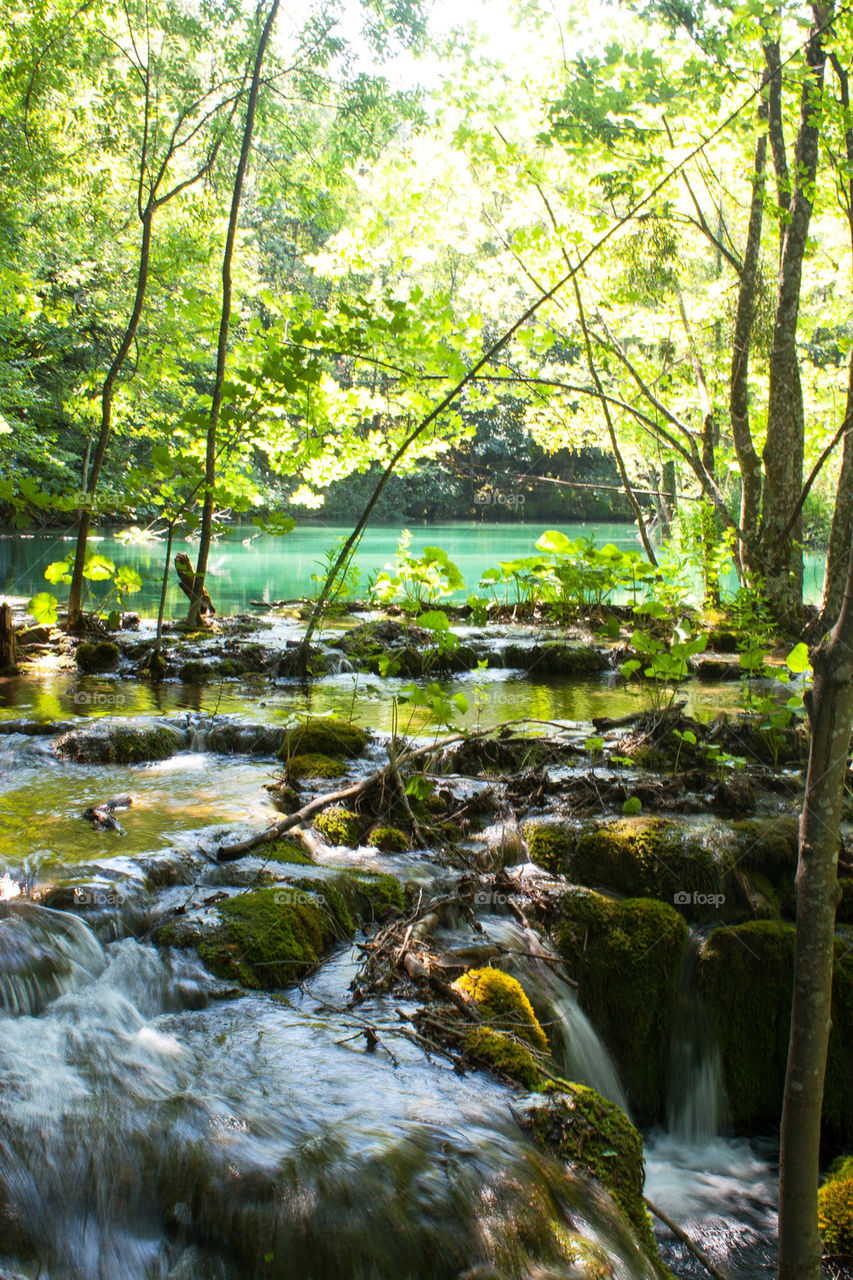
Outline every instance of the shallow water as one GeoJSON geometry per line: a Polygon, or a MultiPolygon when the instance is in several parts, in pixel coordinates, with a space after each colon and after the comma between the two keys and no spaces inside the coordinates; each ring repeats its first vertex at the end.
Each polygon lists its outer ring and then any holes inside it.
{"type": "MultiPolygon", "coordinates": [[[[257,875],[262,860],[212,867],[202,851],[220,833],[262,827],[275,815],[262,786],[274,772],[274,761],[212,754],[202,748],[213,723],[282,724],[296,711],[333,712],[384,733],[392,728],[392,698],[405,682],[340,675],[318,680],[309,696],[296,683],[259,681],[202,688],[58,674],[0,682],[0,717],[94,724],[104,716],[181,718],[187,746],[168,761],[136,766],[78,765],[57,759],[50,738],[0,735],[0,868],[11,872],[0,893],[79,877],[106,887],[104,912],[88,912],[89,923],[14,900],[1,910],[0,1078],[8,1122],[0,1141],[0,1199],[15,1206],[15,1228],[0,1245],[32,1280],[237,1280],[270,1275],[342,1280],[449,1280],[474,1265],[496,1261],[506,1276],[576,1276],[555,1258],[550,1219],[600,1245],[616,1278],[644,1280],[646,1270],[610,1209],[584,1185],[535,1153],[511,1117],[511,1093],[482,1073],[462,1077],[406,1040],[396,1001],[376,1000],[345,1009],[357,954],[346,946],[299,991],[221,1001],[217,985],[188,953],[170,957],[143,942],[154,911],[257,875]],[[134,805],[117,815],[124,833],[96,832],[81,816],[87,804],[129,791],[134,805]],[[365,1023],[378,1032],[382,1047],[366,1051],[365,1023]]],[[[646,1141],[647,1192],[741,1280],[765,1276],[774,1228],[775,1156],[761,1146],[681,1127],[673,1112],[673,1132],[652,1134],[646,1141]]],[[[479,919],[487,939],[507,948],[506,965],[519,977],[552,1036],[555,1069],[625,1101],[612,1061],[542,942],[507,916],[485,910],[479,919]]],[[[491,669],[440,683],[470,698],[466,724],[497,725],[521,716],[564,723],[581,743],[594,715],[621,715],[639,708],[642,693],[602,681],[540,680],[491,669]]],[[[424,852],[398,857],[317,846],[322,862],[389,870],[424,883],[438,872],[424,852]]],[[[696,1116],[709,1108],[705,1059],[679,1083],[681,1114],[696,1116]]],[[[707,719],[738,694],[735,686],[685,685],[692,713],[707,719]]],[[[662,1228],[659,1236],[678,1275],[699,1274],[662,1228]]],[[[703,1056],[702,1037],[687,1036],[682,1063],[703,1056]]],[[[461,928],[444,939],[462,946],[471,931],[461,928]]]]}

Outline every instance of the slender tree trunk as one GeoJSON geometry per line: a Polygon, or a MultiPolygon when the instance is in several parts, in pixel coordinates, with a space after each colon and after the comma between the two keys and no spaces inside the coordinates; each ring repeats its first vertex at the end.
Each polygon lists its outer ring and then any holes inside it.
{"type": "MultiPolygon", "coordinates": [[[[748,382],[751,333],[755,312],[766,174],[767,133],[762,131],[756,139],[753,179],[753,189],[742,270],[739,284],[731,364],[729,403],[733,442],[740,469],[742,487],[739,525],[747,540],[739,543],[738,553],[742,564],[754,570],[750,550],[756,544],[761,510],[762,480],[762,461],[754,447],[750,424],[748,382]]],[[[758,114],[766,116],[766,107],[758,114]]]]}
{"type": "Polygon", "coordinates": [[[781,1130],[779,1212],[779,1280],[819,1280],[822,1248],[817,1223],[821,1114],[830,1027],[840,821],[853,721],[853,559],[849,557],[844,603],[834,628],[813,654],[814,684],[807,702],[812,735],[803,809],[800,819],[797,878],[797,922],[793,1003],[781,1130]]]}
{"type": "Polygon", "coordinates": [[[222,302],[217,351],[217,367],[208,423],[205,463],[205,488],[197,563],[186,624],[191,628],[198,627],[200,619],[212,533],[215,492],[218,426],[223,394],[232,302],[232,262],[243,187],[252,141],[262,65],[279,6],[280,0],[273,0],[256,51],[246,111],[241,151],[235,176],[222,267],[222,302]]]}
{"type": "MultiPolygon", "coordinates": [[[[849,425],[843,439],[842,461],[837,486],[821,603],[821,621],[828,630],[839,616],[844,596],[848,562],[853,548],[853,431],[849,425]]],[[[848,384],[845,415],[845,422],[853,425],[853,351],[848,367],[848,384]]]]}
{"type": "MultiPolygon", "coordinates": [[[[841,468],[838,480],[821,603],[821,621],[827,629],[831,628],[838,616],[842,605],[848,560],[853,548],[853,437],[849,429],[853,420],[853,351],[848,366],[848,383],[845,418],[849,430],[844,436],[841,468]]],[[[851,251],[853,251],[853,126],[845,128],[845,148],[848,176],[844,204],[850,235],[851,251]]],[[[830,57],[838,84],[838,91],[846,122],[850,120],[849,76],[836,54],[832,53],[830,57]]],[[[840,193],[845,188],[839,183],[840,193]]]]}
{"type": "MultiPolygon", "coordinates": [[[[767,432],[763,456],[765,479],[760,544],[769,596],[777,613],[782,617],[798,610],[802,600],[803,564],[799,540],[802,519],[798,518],[789,532],[785,532],[803,486],[804,429],[804,405],[796,345],[803,262],[807,241],[818,160],[820,131],[818,95],[822,87],[826,57],[820,31],[814,28],[806,50],[807,71],[802,90],[800,121],[796,149],[796,177],[787,212],[787,222],[783,224],[777,300],[770,357],[767,432]]],[[[771,144],[774,136],[773,97],[771,92],[770,130],[771,144]]]]}
{"type": "Polygon", "coordinates": [[[156,207],[150,199],[142,214],[142,230],[134,305],[120,344],[106,376],[101,393],[101,417],[100,428],[85,492],[89,500],[78,512],[78,533],[68,601],[68,630],[79,626],[82,614],[83,569],[85,565],[93,502],[110,435],[115,386],[136,335],[143,308],[148,279],[154,211],[156,207]]]}

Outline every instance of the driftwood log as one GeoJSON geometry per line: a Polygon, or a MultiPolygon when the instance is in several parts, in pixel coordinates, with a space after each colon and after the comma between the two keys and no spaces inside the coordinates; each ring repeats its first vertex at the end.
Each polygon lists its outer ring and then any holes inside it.
{"type": "Polygon", "coordinates": [[[3,603],[0,607],[0,674],[13,674],[17,671],[16,656],[16,644],[12,608],[8,603],[3,603]]]}
{"type": "MultiPolygon", "coordinates": [[[[178,576],[180,587],[188,599],[192,599],[192,595],[195,571],[187,553],[181,552],[174,557],[174,566],[178,576]]],[[[202,615],[215,615],[216,611],[205,585],[202,591],[200,611],[202,615]]]]}
{"type": "Polygon", "coordinates": [[[132,807],[132,796],[123,794],[86,809],[83,816],[90,821],[96,829],[113,830],[122,834],[122,829],[114,816],[115,811],[132,807]]]}

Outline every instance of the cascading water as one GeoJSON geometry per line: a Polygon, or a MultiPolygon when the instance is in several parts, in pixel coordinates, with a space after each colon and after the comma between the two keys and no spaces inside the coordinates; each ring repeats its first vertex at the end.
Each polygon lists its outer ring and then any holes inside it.
{"type": "MultiPolygon", "coordinates": [[[[402,1280],[455,1280],[458,1276],[553,1277],[600,1275],[602,1266],[616,1280],[653,1280],[652,1273],[609,1198],[536,1150],[510,1117],[506,1090],[481,1074],[460,1078],[399,1036],[394,1002],[367,1001],[354,1016],[344,1009],[355,956],[342,952],[289,1000],[249,994],[232,1000],[190,955],[159,952],[130,938],[102,948],[78,921],[77,947],[102,959],[104,969],[48,1003],[39,1016],[0,1014],[0,1084],[5,1120],[0,1139],[0,1263],[41,1280],[233,1280],[310,1276],[315,1280],[397,1276],[402,1280]],[[379,1047],[370,1052],[360,1031],[366,1019],[379,1035],[379,1047]]],[[[58,930],[55,915],[28,904],[13,920],[38,956],[58,930]]]]}
{"type": "Polygon", "coordinates": [[[727,1117],[727,1105],[720,1052],[698,984],[697,969],[702,938],[691,929],[686,944],[680,986],[674,1010],[670,1044],[666,1105],[667,1131],[675,1137],[689,1143],[708,1141],[721,1133],[727,1117]]]}

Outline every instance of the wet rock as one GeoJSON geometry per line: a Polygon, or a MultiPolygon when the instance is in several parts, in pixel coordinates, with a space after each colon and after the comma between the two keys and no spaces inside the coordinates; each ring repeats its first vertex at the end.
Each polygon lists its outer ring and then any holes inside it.
{"type": "Polygon", "coordinates": [[[14,1016],[38,1013],[42,1008],[63,993],[93,979],[106,966],[103,951],[85,924],[72,916],[24,901],[0,904],[0,1006],[14,1016]]]}
{"type": "Polygon", "coordinates": [[[578,985],[578,999],[610,1051],[627,1092],[632,1114],[642,1123],[657,1121],[663,1113],[670,1029],[688,930],[683,918],[671,905],[648,899],[611,900],[589,890],[569,889],[554,902],[548,919],[560,951],[578,985]]]}
{"type": "Polygon", "coordinates": [[[402,891],[396,878],[362,873],[321,880],[301,879],[293,884],[282,884],[226,898],[213,906],[213,919],[195,916],[177,917],[155,929],[154,943],[179,948],[195,947],[202,962],[213,974],[255,989],[273,989],[297,982],[317,965],[325,950],[335,942],[351,938],[358,923],[402,908],[402,891]]]}
{"type": "Polygon", "coordinates": [[[133,724],[122,724],[69,732],[61,737],[55,747],[59,754],[78,763],[109,763],[130,764],[166,760],[186,746],[186,739],[174,729],[164,725],[154,726],[141,726],[133,724]]]}
{"type": "Polygon", "coordinates": [[[358,726],[338,719],[314,717],[293,728],[286,730],[278,754],[283,760],[296,755],[322,755],[334,758],[355,758],[365,753],[370,739],[368,733],[358,726]]]}
{"type": "Polygon", "coordinates": [[[118,667],[120,656],[118,645],[110,641],[89,642],[85,641],[77,645],[74,655],[77,666],[85,673],[113,672],[118,667]]]}
{"type": "Polygon", "coordinates": [[[644,1253],[658,1268],[662,1267],[649,1216],[643,1200],[644,1172],[642,1140],[639,1133],[621,1109],[588,1087],[571,1083],[564,1091],[530,1102],[517,1114],[522,1125],[529,1130],[538,1145],[600,1182],[613,1196],[625,1214],[644,1253]]]}
{"type": "Polygon", "coordinates": [[[711,655],[704,654],[693,657],[688,663],[692,674],[695,678],[704,683],[715,683],[729,681],[739,681],[743,674],[739,661],[735,659],[729,660],[711,655]]]}
{"type": "MultiPolygon", "coordinates": [[[[737,1130],[776,1129],[780,1120],[787,1058],[793,983],[795,925],[774,921],[751,921],[732,928],[714,930],[705,941],[700,954],[699,982],[721,1050],[725,1082],[733,1122],[737,1130]]],[[[847,1145],[853,1142],[853,949],[844,931],[839,931],[835,953],[831,1028],[823,1108],[823,1132],[830,1140],[847,1145]]]]}
{"type": "Polygon", "coordinates": [[[221,755],[246,754],[261,756],[274,756],[281,748],[286,736],[286,731],[280,726],[243,724],[238,722],[226,722],[215,725],[204,737],[203,745],[205,750],[221,755]]]}
{"type": "Polygon", "coordinates": [[[611,659],[608,651],[593,645],[554,642],[543,644],[510,644],[501,650],[493,651],[489,657],[489,667],[519,668],[531,674],[585,677],[602,674],[611,668],[611,659]]]}

